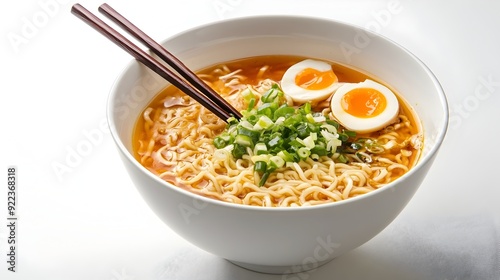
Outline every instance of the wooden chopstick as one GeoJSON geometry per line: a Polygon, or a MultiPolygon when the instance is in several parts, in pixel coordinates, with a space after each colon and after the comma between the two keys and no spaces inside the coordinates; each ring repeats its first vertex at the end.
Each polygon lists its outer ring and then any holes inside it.
{"type": "Polygon", "coordinates": [[[181,62],[178,58],[173,55],[165,48],[150,37],[106,3],[103,3],[98,9],[99,11],[112,20],[126,31],[144,44],[159,57],[180,74],[184,78],[202,93],[213,100],[220,107],[228,112],[229,112],[239,119],[241,117],[241,113],[232,106],[204,82],[200,78],[181,62]]]}
{"type": "Polygon", "coordinates": [[[156,60],[150,55],[129,40],[97,17],[85,8],[79,4],[73,4],[71,11],[72,13],[90,26],[113,42],[151,70],[164,78],[179,89],[194,99],[217,116],[224,121],[233,116],[238,118],[242,115],[235,115],[230,111],[223,109],[210,98],[196,90],[192,85],[180,78],[164,65],[156,60]]]}

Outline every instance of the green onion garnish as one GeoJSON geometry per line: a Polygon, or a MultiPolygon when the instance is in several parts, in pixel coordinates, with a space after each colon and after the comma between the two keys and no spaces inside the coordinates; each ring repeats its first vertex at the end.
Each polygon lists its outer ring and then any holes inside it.
{"type": "MultiPolygon", "coordinates": [[[[250,158],[254,164],[254,171],[259,174],[260,178],[259,186],[263,186],[271,174],[289,163],[298,162],[309,158],[316,160],[323,156],[332,156],[342,149],[341,145],[349,145],[353,142],[346,142],[357,136],[353,131],[340,130],[338,123],[322,113],[314,112],[310,103],[306,103],[297,108],[288,106],[284,98],[284,93],[276,83],[259,99],[261,100],[255,103],[256,97],[250,89],[242,91],[244,99],[249,105],[247,110],[242,111],[242,117],[239,121],[235,119],[229,119],[226,130],[214,139],[214,146],[219,149],[232,147],[231,152],[234,158],[239,159],[248,154],[253,153],[250,158]]],[[[339,157],[341,162],[348,160],[344,155],[339,157]]]]}

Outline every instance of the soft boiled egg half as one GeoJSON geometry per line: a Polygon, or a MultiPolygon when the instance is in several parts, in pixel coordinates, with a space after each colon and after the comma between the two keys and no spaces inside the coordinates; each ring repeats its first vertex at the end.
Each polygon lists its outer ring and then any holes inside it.
{"type": "Polygon", "coordinates": [[[331,65],[323,61],[307,59],[293,65],[287,69],[282,78],[281,83],[281,87],[284,93],[290,97],[296,102],[300,103],[320,101],[327,99],[341,84],[338,82],[338,78],[333,71],[331,65]]]}
{"type": "Polygon", "coordinates": [[[390,89],[383,85],[374,81],[368,79],[363,82],[357,83],[347,83],[338,88],[331,98],[330,104],[332,113],[339,122],[342,125],[347,129],[363,134],[379,130],[395,121],[399,111],[399,104],[395,95],[390,89]]]}

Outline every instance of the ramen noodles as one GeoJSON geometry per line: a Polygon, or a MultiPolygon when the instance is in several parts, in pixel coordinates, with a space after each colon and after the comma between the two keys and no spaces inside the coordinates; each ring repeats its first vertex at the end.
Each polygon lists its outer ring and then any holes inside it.
{"type": "Polygon", "coordinates": [[[133,147],[136,159],[146,168],[165,181],[199,195],[232,203],[270,207],[292,207],[314,205],[339,201],[365,194],[384,186],[408,172],[418,161],[423,141],[420,123],[413,110],[399,93],[361,71],[341,64],[292,56],[261,56],[232,61],[207,68],[196,74],[243,114],[243,118],[224,121],[171,85],[159,93],[138,118],[133,137],[133,147]]]}

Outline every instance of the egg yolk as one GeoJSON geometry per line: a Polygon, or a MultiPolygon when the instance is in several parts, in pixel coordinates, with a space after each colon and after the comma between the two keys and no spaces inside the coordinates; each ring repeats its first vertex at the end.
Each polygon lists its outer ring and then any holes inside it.
{"type": "Polygon", "coordinates": [[[355,88],[345,94],[342,98],[341,105],[344,110],[351,115],[362,118],[369,118],[374,117],[380,114],[386,109],[387,103],[385,96],[380,92],[372,88],[355,88]]]}
{"type": "Polygon", "coordinates": [[[337,77],[331,70],[322,72],[312,68],[306,68],[297,74],[295,78],[295,84],[305,89],[312,90],[320,90],[326,88],[332,84],[337,81],[337,77]]]}

